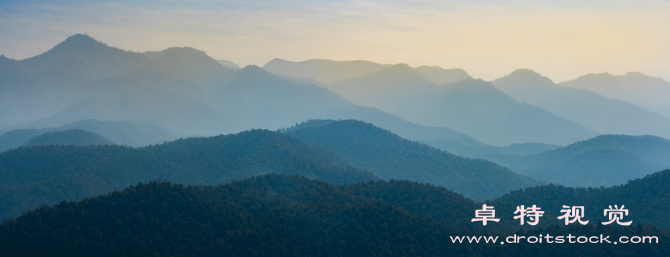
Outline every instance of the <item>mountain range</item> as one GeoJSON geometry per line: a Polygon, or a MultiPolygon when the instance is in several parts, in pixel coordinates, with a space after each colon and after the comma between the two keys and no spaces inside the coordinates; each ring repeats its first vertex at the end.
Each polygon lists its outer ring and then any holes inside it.
{"type": "MultiPolygon", "coordinates": [[[[7,218],[37,206],[65,200],[74,200],[97,195],[132,185],[131,181],[148,181],[160,178],[176,183],[210,185],[267,173],[297,174],[334,183],[349,183],[383,179],[405,179],[443,186],[449,189],[475,199],[492,199],[510,191],[537,185],[541,182],[515,173],[492,162],[467,159],[407,140],[382,129],[357,121],[312,121],[286,130],[282,133],[260,130],[254,130],[223,136],[181,139],[168,143],[138,148],[132,148],[114,145],[81,147],[57,145],[13,149],[0,154],[0,174],[3,178],[0,204],[1,216],[7,218]]],[[[53,137],[57,135],[47,133],[37,137],[53,137]]]]}
{"type": "Polygon", "coordinates": [[[367,61],[337,61],[314,59],[301,62],[294,62],[276,58],[263,65],[263,68],[271,72],[299,78],[301,77],[312,78],[324,84],[330,84],[342,80],[356,77],[380,70],[387,66],[389,66],[367,61]]]}
{"type": "Polygon", "coordinates": [[[491,199],[513,190],[534,186],[543,183],[528,177],[521,176],[510,170],[501,167],[494,163],[481,160],[473,160],[450,154],[428,146],[402,138],[392,133],[369,124],[353,120],[334,121],[330,120],[315,120],[286,129],[286,133],[310,145],[327,149],[353,163],[378,175],[383,179],[398,179],[429,183],[449,189],[475,200],[491,199]]]}
{"type": "Polygon", "coordinates": [[[538,142],[557,144],[565,144],[595,136],[595,132],[576,123],[557,116],[540,108],[517,102],[487,82],[470,79],[464,76],[458,78],[454,83],[440,86],[425,78],[420,71],[427,72],[425,67],[415,69],[404,64],[392,65],[358,77],[342,80],[326,86],[356,104],[376,108],[399,115],[412,122],[431,127],[447,127],[474,137],[484,143],[501,146],[515,143],[538,142]]]}
{"type": "Polygon", "coordinates": [[[568,85],[575,85],[586,79],[579,79],[574,82],[568,82],[557,85],[547,78],[530,70],[517,70],[506,76],[496,80],[492,83],[516,99],[539,107],[565,118],[579,123],[601,134],[653,135],[670,138],[670,119],[657,113],[646,110],[631,103],[606,97],[589,90],[570,87],[568,85]]]}
{"type": "MultiPolygon", "coordinates": [[[[308,120],[359,120],[370,124],[347,121],[297,130],[288,134],[343,126],[327,132],[342,141],[337,142],[318,136],[303,134],[306,144],[338,157],[342,162],[384,179],[399,178],[438,184],[477,199],[489,199],[509,191],[546,182],[575,186],[615,185],[666,168],[663,137],[670,137],[670,119],[629,102],[608,97],[587,89],[591,80],[584,78],[558,84],[530,70],[518,70],[509,75],[491,82],[475,79],[462,69],[445,69],[437,67],[381,64],[365,61],[312,60],[297,62],[274,59],[262,68],[252,65],[243,68],[212,58],[202,51],[187,47],[177,47],[141,53],[114,48],[85,35],[78,34],[70,37],[43,54],[23,60],[14,60],[0,55],[0,146],[2,151],[22,146],[34,136],[76,128],[98,134],[113,143],[134,147],[142,147],[186,137],[207,137],[237,133],[256,128],[279,130],[293,125],[303,128],[308,120]],[[466,176],[451,181],[445,177],[456,177],[473,165],[490,173],[478,173],[485,181],[474,179],[465,183],[466,176]],[[418,156],[426,157],[432,167],[415,172],[408,167],[419,166],[418,156]],[[602,134],[653,135],[648,137],[598,136],[602,134]],[[491,190],[467,191],[482,185],[490,185],[491,190]],[[455,155],[489,160],[495,163],[465,159],[455,155]],[[360,158],[350,153],[358,151],[362,155],[376,157],[360,158]],[[368,138],[350,134],[348,130],[360,132],[368,138]],[[643,146],[632,149],[627,140],[643,146]],[[448,151],[454,155],[426,146],[422,143],[448,151]],[[382,147],[398,147],[397,153],[382,147]],[[657,152],[643,151],[644,146],[657,152]]],[[[635,73],[609,79],[627,88],[636,83],[654,82],[647,87],[641,87],[642,95],[662,94],[663,82],[635,73]]],[[[143,152],[145,148],[127,150],[143,152]]]]}
{"type": "MultiPolygon", "coordinates": [[[[398,116],[352,104],[347,100],[306,80],[274,74],[254,66],[237,69],[229,68],[198,50],[186,47],[170,48],[162,51],[138,53],[112,48],[85,35],[74,35],[39,57],[18,61],[2,57],[0,63],[18,72],[0,76],[9,82],[1,87],[9,93],[0,94],[13,100],[1,103],[8,105],[0,125],[6,125],[2,131],[16,129],[56,127],[86,119],[151,123],[182,135],[195,135],[206,136],[238,132],[250,128],[277,129],[314,118],[360,119],[371,122],[382,121],[384,127],[402,127],[403,134],[415,136],[423,134],[423,127],[411,124],[398,116]],[[73,80],[72,84],[59,84],[48,87],[68,96],[52,102],[54,96],[48,91],[27,88],[44,86],[24,72],[21,64],[25,62],[36,63],[33,59],[55,64],[54,58],[78,58],[89,62],[87,52],[79,49],[103,49],[100,54],[89,55],[103,60],[112,59],[116,61],[105,65],[118,65],[128,59],[123,69],[111,69],[105,73],[95,70],[96,76],[82,77],[73,80]],[[38,114],[29,110],[37,107],[46,111],[38,114]],[[119,53],[120,57],[112,58],[113,53],[119,53]]],[[[458,133],[447,128],[441,128],[439,139],[455,138],[458,133]]],[[[433,139],[436,135],[435,131],[430,137],[421,139],[433,139]]],[[[87,73],[91,66],[78,72],[87,73]]],[[[44,69],[54,66],[44,65],[44,69]]],[[[2,72],[11,70],[2,68],[2,72]]]]}
{"type": "Polygon", "coordinates": [[[67,124],[61,127],[54,128],[32,129],[19,129],[8,131],[0,135],[0,152],[19,147],[23,145],[32,138],[47,133],[75,129],[79,129],[97,134],[111,141],[116,144],[138,147],[154,144],[158,144],[177,139],[180,135],[159,126],[151,124],[126,121],[104,121],[89,119],[67,124]]]}
{"type": "Polygon", "coordinates": [[[0,153],[0,201],[0,216],[4,219],[13,217],[29,209],[45,204],[50,204],[66,200],[77,200],[103,194],[115,190],[119,190],[140,181],[149,181],[161,178],[175,183],[208,185],[224,183],[236,179],[241,179],[256,175],[271,173],[297,174],[338,184],[372,180],[379,180],[378,176],[366,170],[358,169],[341,157],[309,146],[290,136],[265,130],[253,130],[231,135],[202,138],[194,138],[182,139],[168,143],[140,148],[133,148],[115,145],[81,146],[50,145],[15,149],[0,153]]]}
{"type": "MultiPolygon", "coordinates": [[[[186,47],[175,47],[153,52],[137,53],[108,46],[85,35],[78,34],[69,38],[43,54],[22,61],[0,57],[0,95],[7,101],[2,101],[2,130],[55,127],[85,119],[142,122],[148,122],[185,135],[206,136],[233,133],[252,128],[278,129],[310,119],[358,119],[368,122],[396,117],[395,125],[408,122],[423,126],[455,131],[486,145],[502,146],[525,143],[539,143],[565,145],[602,134],[654,135],[668,138],[670,119],[623,101],[611,99],[593,92],[559,85],[529,70],[520,70],[491,83],[473,79],[463,70],[424,66],[413,68],[405,64],[391,65],[362,61],[342,61],[312,60],[297,62],[275,59],[260,68],[252,65],[238,70],[234,65],[225,66],[202,51],[186,47]]],[[[657,81],[650,88],[662,88],[662,82],[657,81]]],[[[414,137],[410,139],[431,141],[435,139],[414,137]]],[[[416,130],[405,134],[422,134],[416,130]]]]}
{"type": "MultiPolygon", "coordinates": [[[[459,69],[446,70],[436,67],[421,66],[414,68],[404,65],[374,65],[367,63],[375,69],[358,69],[364,74],[341,76],[326,81],[323,85],[357,104],[377,108],[402,116],[412,122],[428,126],[447,127],[474,137],[484,143],[499,146],[522,143],[543,143],[565,145],[601,134],[653,135],[670,138],[670,118],[662,116],[667,106],[663,99],[670,84],[666,81],[636,73],[630,73],[624,76],[590,75],[556,85],[547,78],[527,69],[520,69],[491,83],[502,90],[497,92],[483,82],[475,86],[473,82],[466,82],[470,75],[459,69]],[[620,88],[607,95],[596,93],[612,87],[620,88]],[[552,130],[542,125],[551,123],[550,127],[562,127],[547,134],[540,134],[552,130]],[[474,94],[478,99],[469,99],[462,94],[474,94]],[[580,89],[589,87],[591,80],[595,91],[580,89]],[[564,136],[553,132],[571,131],[564,136]],[[472,104],[482,99],[486,99],[485,103],[472,104]],[[628,95],[625,91],[637,91],[628,95]],[[521,125],[519,119],[527,123],[521,125]],[[489,131],[481,131],[492,126],[489,131]]],[[[325,73],[336,65],[341,69],[347,65],[353,70],[355,66],[349,62],[321,61],[330,65],[309,65],[315,61],[293,62],[282,60],[273,60],[263,67],[277,73],[318,79],[318,74],[325,73]]]]}
{"type": "Polygon", "coordinates": [[[670,118],[670,101],[667,96],[670,95],[670,83],[660,78],[653,77],[637,72],[629,72],[622,75],[613,75],[608,73],[588,74],[571,81],[567,81],[559,83],[560,86],[576,88],[589,90],[612,99],[616,99],[628,102],[644,108],[650,111],[656,112],[670,118]]]}
{"type": "Polygon", "coordinates": [[[580,187],[587,187],[610,186],[624,183],[629,180],[642,177],[656,171],[670,168],[670,140],[653,136],[602,135],[591,139],[577,142],[561,148],[524,156],[514,155],[491,155],[485,158],[525,175],[545,181],[562,185],[580,187]]]}
{"type": "Polygon", "coordinates": [[[669,256],[670,224],[666,207],[670,202],[670,100],[670,82],[633,72],[624,75],[590,74],[559,84],[527,68],[489,82],[475,78],[462,69],[355,61],[310,60],[295,62],[276,58],[261,67],[253,65],[242,67],[190,47],[171,47],[160,51],[134,52],[116,48],[79,33],[39,55],[19,61],[0,56],[0,256],[442,256],[566,256],[669,256]],[[593,236],[638,236],[661,241],[648,244],[511,244],[506,236],[534,237],[539,234],[593,236]],[[522,206],[538,206],[544,212],[537,227],[514,218],[522,206]],[[567,206],[582,206],[586,224],[565,225],[559,217],[567,206]],[[610,207],[626,208],[621,219],[634,222],[632,226],[604,225],[610,207]],[[456,243],[453,237],[467,235],[500,236],[496,243],[456,243]],[[485,205],[492,207],[499,222],[472,222],[485,205]]]}

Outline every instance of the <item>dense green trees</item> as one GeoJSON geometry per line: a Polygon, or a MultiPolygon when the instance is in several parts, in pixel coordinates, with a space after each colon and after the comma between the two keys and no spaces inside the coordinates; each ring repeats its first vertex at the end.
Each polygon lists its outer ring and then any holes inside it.
{"type": "Polygon", "coordinates": [[[512,192],[488,203],[495,205],[502,217],[508,222],[519,222],[512,218],[516,206],[523,204],[527,206],[535,204],[545,210],[541,223],[546,225],[553,224],[562,224],[563,220],[557,220],[557,216],[563,215],[560,211],[563,205],[574,206],[585,206],[585,220],[590,220],[591,223],[597,223],[601,220],[608,221],[609,219],[604,216],[604,210],[611,205],[625,205],[629,212],[624,221],[633,221],[633,224],[651,224],[666,229],[670,229],[670,222],[668,208],[670,204],[670,170],[664,170],[641,178],[629,181],[625,184],[611,187],[591,188],[574,188],[555,185],[545,185],[512,192]]]}
{"type": "Polygon", "coordinates": [[[428,185],[404,181],[381,181],[339,186],[295,176],[265,175],[217,186],[183,186],[161,181],[142,183],[124,190],[76,202],[62,202],[53,207],[43,207],[27,213],[15,220],[8,221],[0,227],[0,253],[4,256],[245,256],[519,256],[537,255],[544,256],[563,256],[571,254],[599,256],[666,256],[670,253],[668,232],[648,226],[617,227],[597,226],[555,226],[539,230],[519,231],[515,234],[528,236],[541,234],[564,235],[571,234],[589,236],[603,234],[614,236],[625,235],[658,236],[660,244],[630,244],[626,245],[594,244],[453,244],[449,236],[478,235],[499,235],[498,242],[513,233],[495,233],[474,227],[461,219],[472,217],[460,214],[474,204],[454,193],[428,185]],[[435,208],[443,208],[444,214],[428,213],[435,208]],[[432,206],[441,202],[450,206],[432,206]]]}
{"type": "Polygon", "coordinates": [[[27,141],[24,145],[26,147],[34,146],[51,145],[73,145],[78,146],[101,145],[110,145],[114,144],[114,143],[103,137],[97,134],[83,130],[79,129],[72,129],[70,130],[51,132],[47,133],[36,136],[27,141]]]}
{"type": "Polygon", "coordinates": [[[172,182],[188,184],[217,184],[261,174],[270,173],[297,174],[334,183],[348,183],[378,179],[379,177],[369,172],[353,168],[351,164],[340,158],[315,149],[287,135],[264,130],[254,130],[232,135],[220,136],[208,138],[195,138],[183,139],[164,144],[135,149],[121,146],[92,146],[86,147],[64,146],[44,146],[15,149],[0,154],[0,219],[5,219],[19,214],[31,208],[64,200],[72,200],[99,195],[114,190],[119,190],[135,183],[162,178],[172,182]]]}

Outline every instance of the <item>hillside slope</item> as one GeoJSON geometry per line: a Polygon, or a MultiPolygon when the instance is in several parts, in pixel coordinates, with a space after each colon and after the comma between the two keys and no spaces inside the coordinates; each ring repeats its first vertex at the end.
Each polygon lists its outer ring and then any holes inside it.
{"type": "Polygon", "coordinates": [[[190,184],[217,184],[261,174],[274,173],[296,174],[338,184],[379,179],[379,177],[369,172],[352,168],[353,165],[332,154],[328,154],[308,146],[296,139],[279,133],[261,130],[254,130],[232,135],[183,139],[164,144],[134,149],[120,146],[90,146],[86,147],[66,146],[46,146],[15,149],[0,154],[0,217],[5,218],[13,217],[31,208],[60,201],[81,199],[106,193],[113,190],[118,190],[141,181],[148,181],[160,178],[177,183],[190,184]]]}
{"type": "MultiPolygon", "coordinates": [[[[469,234],[492,235],[483,231],[476,232],[462,227],[461,221],[471,219],[458,214],[464,209],[472,209],[471,202],[463,201],[459,204],[438,206],[447,211],[437,221],[425,213],[407,210],[401,204],[414,200],[417,204],[428,203],[432,192],[438,197],[443,194],[425,185],[395,181],[336,186],[303,178],[272,175],[253,178],[213,187],[182,186],[160,181],[137,185],[122,191],[77,202],[64,202],[52,207],[40,208],[0,227],[0,252],[4,255],[57,255],[80,256],[84,255],[109,256],[175,256],[179,255],[200,256],[224,255],[229,256],[329,256],[439,256],[447,253],[451,256],[522,256],[530,253],[545,256],[577,255],[582,256],[663,256],[670,252],[670,247],[666,242],[670,237],[667,232],[651,227],[633,226],[624,228],[611,226],[564,226],[528,231],[517,231],[516,234],[527,236],[541,234],[562,235],[573,234],[588,236],[603,234],[616,238],[623,235],[659,236],[659,244],[623,244],[615,246],[604,244],[544,244],[540,247],[536,244],[467,244],[451,243],[451,237],[469,234]],[[376,194],[402,196],[375,198],[376,194]]],[[[500,233],[497,243],[511,233],[500,233]]],[[[459,197],[451,193],[454,201],[459,197]]]]}
{"type": "Polygon", "coordinates": [[[23,146],[26,147],[38,146],[59,145],[89,146],[94,145],[113,145],[114,143],[103,137],[97,134],[79,129],[67,130],[47,133],[36,136],[27,141],[23,146]]]}
{"type": "Polygon", "coordinates": [[[522,176],[491,162],[464,158],[415,142],[404,139],[392,133],[369,124],[354,120],[336,121],[318,121],[318,120],[289,129],[286,133],[299,139],[308,144],[325,148],[343,157],[347,160],[377,174],[384,179],[400,179],[432,184],[450,189],[472,199],[489,199],[499,196],[512,190],[533,186],[542,183],[528,177],[522,176]]]}
{"type": "Polygon", "coordinates": [[[549,182],[569,186],[579,186],[583,187],[594,186],[610,186],[624,183],[628,180],[639,178],[657,171],[670,168],[670,140],[652,136],[603,135],[587,140],[581,141],[550,151],[524,156],[494,156],[490,159],[520,173],[549,182]]]}

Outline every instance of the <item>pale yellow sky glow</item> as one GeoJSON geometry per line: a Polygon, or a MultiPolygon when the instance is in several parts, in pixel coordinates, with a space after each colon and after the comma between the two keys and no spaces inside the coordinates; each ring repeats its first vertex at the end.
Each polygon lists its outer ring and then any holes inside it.
{"type": "Polygon", "coordinates": [[[230,60],[241,65],[254,64],[261,66],[274,57],[295,61],[310,59],[367,60],[383,63],[407,63],[413,66],[434,65],[446,68],[463,68],[475,77],[491,80],[505,75],[518,68],[530,68],[558,82],[569,80],[588,73],[609,72],[615,74],[637,71],[670,80],[670,1],[582,1],[559,4],[524,1],[398,1],[389,2],[373,1],[288,1],[284,2],[262,1],[217,3],[201,2],[185,4],[180,2],[136,4],[132,2],[72,2],[56,5],[45,2],[9,2],[0,5],[0,53],[12,58],[22,59],[41,53],[74,33],[85,33],[112,46],[134,51],[159,50],[172,46],[191,46],[205,51],[214,58],[230,60]]]}

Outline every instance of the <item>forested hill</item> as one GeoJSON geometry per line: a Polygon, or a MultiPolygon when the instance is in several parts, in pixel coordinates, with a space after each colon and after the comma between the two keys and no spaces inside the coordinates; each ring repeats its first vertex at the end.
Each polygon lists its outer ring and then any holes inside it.
{"type": "Polygon", "coordinates": [[[0,152],[19,147],[23,145],[32,138],[46,133],[60,131],[75,129],[79,129],[97,134],[117,144],[135,147],[147,146],[147,145],[171,141],[180,137],[178,134],[159,126],[147,123],[142,123],[127,121],[104,121],[92,119],[87,119],[72,123],[56,128],[32,129],[17,129],[5,132],[4,134],[0,134],[0,152]]]}
{"type": "Polygon", "coordinates": [[[296,139],[280,133],[263,130],[253,130],[231,135],[202,138],[183,139],[164,144],[135,149],[121,146],[90,146],[86,147],[66,146],[42,146],[10,150],[0,154],[0,219],[14,217],[27,210],[41,205],[99,195],[115,190],[119,190],[142,181],[148,181],[160,178],[173,182],[188,184],[218,184],[255,175],[273,172],[277,173],[296,174],[337,184],[380,179],[372,173],[351,168],[352,165],[338,157],[310,147],[296,139]]]}
{"type": "Polygon", "coordinates": [[[0,152],[4,152],[4,151],[24,145],[27,141],[34,137],[42,134],[51,132],[60,131],[60,129],[56,128],[45,128],[41,129],[18,129],[9,131],[4,133],[0,135],[0,152]]]}
{"type": "Polygon", "coordinates": [[[527,256],[531,253],[536,256],[664,256],[670,255],[669,234],[653,227],[575,226],[556,226],[536,231],[516,231],[518,235],[528,236],[536,234],[597,236],[603,234],[616,238],[622,235],[658,236],[659,244],[527,244],[484,244],[452,243],[450,236],[477,235],[498,235],[498,243],[511,233],[489,233],[480,229],[468,229],[473,203],[456,194],[434,187],[406,181],[372,182],[342,186],[337,186],[318,181],[280,175],[265,175],[217,186],[182,186],[159,181],[135,186],[122,191],[77,202],[63,202],[53,207],[42,207],[3,224],[0,229],[0,255],[9,256],[264,256],[527,256]],[[444,213],[425,213],[432,208],[446,210],[444,213]]]}
{"type": "Polygon", "coordinates": [[[599,219],[605,221],[609,220],[604,214],[604,209],[608,209],[610,205],[625,206],[629,213],[623,221],[634,221],[633,225],[638,224],[652,224],[661,228],[670,229],[670,210],[666,207],[670,205],[670,169],[648,175],[642,178],[629,181],[625,184],[606,188],[575,188],[553,185],[545,185],[512,192],[489,203],[495,206],[502,219],[511,220],[516,207],[520,205],[530,206],[536,205],[545,211],[542,222],[557,224],[564,222],[555,217],[565,214],[560,212],[563,205],[572,206],[585,206],[585,216],[584,220],[588,220],[592,223],[599,223],[599,219]]]}
{"type": "Polygon", "coordinates": [[[657,171],[670,168],[670,140],[654,136],[605,135],[601,135],[592,139],[576,142],[567,146],[541,153],[519,157],[520,156],[498,156],[490,159],[518,172],[541,180],[562,185],[579,187],[598,186],[610,186],[624,183],[629,180],[639,178],[657,171]]]}
{"type": "Polygon", "coordinates": [[[353,120],[333,121],[313,120],[288,129],[285,132],[307,143],[328,149],[354,163],[377,174],[385,179],[403,179],[426,183],[430,183],[450,189],[472,199],[492,199],[513,190],[534,186],[542,183],[531,178],[520,175],[489,161],[467,159],[415,142],[404,139],[386,130],[376,127],[371,124],[353,120]]]}
{"type": "Polygon", "coordinates": [[[47,133],[33,137],[24,144],[25,147],[35,146],[52,145],[72,145],[79,146],[102,145],[110,145],[114,144],[114,143],[103,137],[97,134],[79,129],[72,129],[70,130],[53,132],[47,133]]]}

